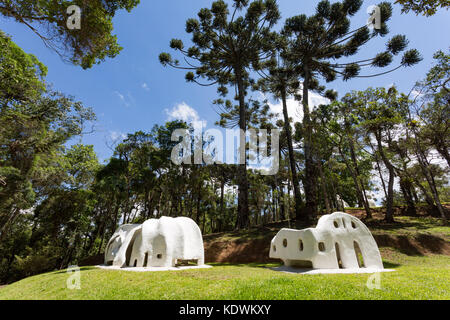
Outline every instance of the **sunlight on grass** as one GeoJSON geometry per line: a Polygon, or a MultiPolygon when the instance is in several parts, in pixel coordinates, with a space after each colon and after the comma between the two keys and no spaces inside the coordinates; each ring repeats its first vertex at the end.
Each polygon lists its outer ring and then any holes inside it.
{"type": "Polygon", "coordinates": [[[275,265],[254,264],[250,265],[228,265],[214,264],[214,268],[191,270],[146,273],[103,270],[91,267],[81,268],[81,290],[70,290],[66,288],[67,273],[59,271],[31,277],[0,289],[0,299],[120,299],[124,300],[135,299],[259,299],[450,299],[450,256],[411,257],[393,250],[389,255],[389,259],[384,261],[387,268],[396,268],[395,272],[381,274],[381,290],[370,290],[365,286],[370,274],[342,275],[309,275],[289,274],[273,271],[267,268],[275,265]]]}

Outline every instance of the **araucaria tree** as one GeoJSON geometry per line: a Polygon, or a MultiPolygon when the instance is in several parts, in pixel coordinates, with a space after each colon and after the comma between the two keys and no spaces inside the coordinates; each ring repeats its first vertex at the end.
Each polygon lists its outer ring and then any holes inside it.
{"type": "Polygon", "coordinates": [[[315,14],[309,17],[305,15],[300,15],[287,19],[283,34],[291,39],[293,46],[291,60],[301,67],[301,76],[303,80],[302,90],[303,120],[303,142],[305,161],[305,175],[304,184],[306,200],[306,219],[311,219],[318,212],[317,189],[317,157],[314,152],[313,137],[313,125],[311,119],[311,111],[308,102],[310,90],[322,92],[325,88],[319,85],[319,79],[323,78],[326,82],[330,82],[340,76],[345,80],[357,77],[372,77],[393,71],[403,66],[412,66],[421,60],[418,51],[414,49],[405,52],[400,65],[393,69],[372,75],[360,75],[360,68],[364,66],[377,67],[387,67],[393,60],[393,56],[403,51],[407,46],[408,42],[405,36],[401,35],[395,36],[387,42],[386,50],[371,58],[348,62],[350,57],[356,54],[360,48],[370,40],[378,36],[385,36],[388,32],[387,22],[390,18],[392,13],[391,4],[384,2],[379,4],[380,14],[380,28],[371,30],[365,25],[350,32],[350,19],[361,7],[363,0],[345,0],[331,4],[328,0],[323,0],[317,6],[315,14]],[[345,63],[338,63],[339,58],[347,58],[345,63]]]}
{"type": "Polygon", "coordinates": [[[179,60],[173,59],[169,53],[163,53],[159,56],[161,64],[187,70],[186,80],[203,85],[212,85],[217,84],[219,94],[224,97],[228,95],[228,86],[234,87],[236,94],[235,98],[238,102],[239,127],[242,131],[240,137],[240,162],[237,174],[238,194],[238,215],[237,228],[246,228],[249,224],[247,162],[245,148],[245,134],[248,124],[249,116],[246,112],[249,104],[246,100],[247,92],[253,82],[251,75],[252,68],[268,57],[272,44],[273,34],[271,30],[280,17],[278,7],[275,0],[256,1],[242,0],[234,0],[233,10],[230,11],[228,6],[223,0],[213,2],[211,9],[204,8],[198,12],[198,19],[189,19],[186,23],[186,32],[192,34],[192,47],[186,48],[181,40],[173,39],[170,44],[171,48],[176,50],[184,56],[185,65],[181,66],[179,60]],[[205,79],[210,82],[206,84],[201,83],[201,79],[205,79]]]}
{"type": "Polygon", "coordinates": [[[291,44],[285,36],[279,34],[276,39],[274,51],[270,60],[266,61],[257,67],[257,72],[261,77],[257,84],[260,90],[273,94],[275,98],[280,99],[282,104],[283,122],[283,127],[286,138],[291,176],[294,193],[294,197],[295,215],[296,219],[302,219],[301,207],[302,201],[301,197],[299,180],[297,172],[297,167],[294,150],[292,129],[287,107],[287,98],[292,95],[296,95],[300,84],[299,80],[300,72],[300,67],[289,60],[292,48],[291,44]]]}

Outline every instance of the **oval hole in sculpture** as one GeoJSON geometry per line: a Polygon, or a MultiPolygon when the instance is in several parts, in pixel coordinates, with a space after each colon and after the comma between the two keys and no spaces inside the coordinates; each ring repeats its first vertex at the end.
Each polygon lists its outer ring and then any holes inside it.
{"type": "Polygon", "coordinates": [[[351,224],[354,229],[356,229],[356,225],[354,221],[352,221],[351,224]]]}
{"type": "Polygon", "coordinates": [[[356,258],[358,262],[359,267],[361,268],[365,267],[364,260],[361,249],[360,248],[358,242],[354,241],[354,247],[356,258]]]}
{"type": "Polygon", "coordinates": [[[288,244],[287,239],[284,239],[283,242],[283,246],[286,247],[287,247],[288,244]]]}
{"type": "Polygon", "coordinates": [[[334,219],[334,224],[335,228],[339,228],[339,225],[337,221],[335,220],[334,219]]]}
{"type": "Polygon", "coordinates": [[[344,268],[343,267],[342,260],[341,258],[339,244],[337,243],[335,243],[335,249],[337,262],[340,269],[344,268]]]}
{"type": "Polygon", "coordinates": [[[302,240],[300,238],[299,240],[299,247],[300,251],[303,251],[304,249],[304,245],[302,240]]]}
{"type": "Polygon", "coordinates": [[[142,231],[143,230],[139,229],[133,234],[132,239],[129,243],[126,252],[126,265],[131,267],[131,262],[132,264],[131,257],[133,248],[135,241],[137,237],[142,231]]]}
{"type": "Polygon", "coordinates": [[[162,259],[162,254],[157,254],[157,259],[162,259]]]}
{"type": "Polygon", "coordinates": [[[276,252],[276,247],[277,246],[273,245],[273,251],[276,252]]]}
{"type": "Polygon", "coordinates": [[[318,245],[319,251],[323,252],[324,250],[325,252],[325,246],[324,242],[319,242],[318,245]]]}
{"type": "Polygon", "coordinates": [[[147,267],[148,261],[148,253],[145,253],[145,255],[143,267],[147,267]]]}
{"type": "Polygon", "coordinates": [[[346,228],[345,220],[343,219],[342,218],[343,227],[346,228]]]}

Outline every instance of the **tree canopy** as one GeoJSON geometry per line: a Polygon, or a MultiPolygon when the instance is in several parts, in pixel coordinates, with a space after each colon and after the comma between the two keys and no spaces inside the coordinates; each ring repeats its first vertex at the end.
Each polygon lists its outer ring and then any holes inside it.
{"type": "Polygon", "coordinates": [[[54,1],[50,0],[40,1],[5,0],[0,2],[0,14],[25,25],[40,38],[48,47],[56,52],[63,60],[80,66],[85,69],[90,68],[95,64],[118,55],[122,49],[117,41],[117,37],[113,33],[113,25],[112,21],[117,11],[124,9],[129,12],[140,3],[140,0],[118,0],[110,1],[96,0],[86,1],[82,0],[66,1],[54,1]],[[67,22],[71,14],[67,9],[73,5],[77,5],[81,10],[81,29],[70,30],[67,26],[67,22]]]}

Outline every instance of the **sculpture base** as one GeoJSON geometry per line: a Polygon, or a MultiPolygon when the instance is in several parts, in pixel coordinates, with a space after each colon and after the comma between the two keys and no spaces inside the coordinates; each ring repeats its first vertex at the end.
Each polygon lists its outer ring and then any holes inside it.
{"type": "Polygon", "coordinates": [[[189,266],[167,267],[127,267],[123,268],[114,266],[99,265],[95,267],[107,270],[129,271],[138,272],[147,272],[168,271],[177,271],[193,269],[203,269],[212,268],[212,266],[207,265],[193,266],[189,266]]]}
{"type": "Polygon", "coordinates": [[[388,269],[368,268],[361,268],[339,269],[315,269],[295,268],[291,267],[282,266],[270,268],[271,270],[281,272],[287,273],[302,274],[312,275],[317,274],[370,274],[382,272],[392,272],[396,270],[392,269],[388,269]]]}

